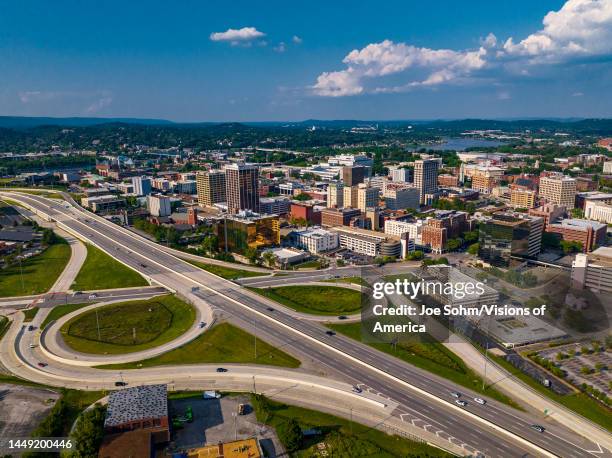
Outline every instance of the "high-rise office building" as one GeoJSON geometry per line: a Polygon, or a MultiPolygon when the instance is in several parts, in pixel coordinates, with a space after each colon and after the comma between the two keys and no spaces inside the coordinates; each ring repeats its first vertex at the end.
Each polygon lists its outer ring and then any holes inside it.
{"type": "Polygon", "coordinates": [[[231,214],[235,214],[243,210],[259,211],[259,195],[258,191],[259,183],[258,168],[252,165],[238,164],[231,164],[225,167],[226,179],[226,192],[228,211],[231,214]]]}
{"type": "Polygon", "coordinates": [[[364,184],[359,184],[357,191],[357,208],[364,212],[369,208],[377,208],[379,199],[380,189],[374,187],[370,187],[364,184]]]}
{"type": "Polygon", "coordinates": [[[146,196],[152,193],[152,182],[151,178],[144,176],[136,176],[132,178],[132,184],[134,189],[134,193],[138,196],[146,196]]]}
{"type": "Polygon", "coordinates": [[[383,194],[386,207],[391,210],[404,210],[410,208],[415,209],[419,209],[419,192],[417,188],[398,187],[389,185],[385,187],[383,194]]]}
{"type": "Polygon", "coordinates": [[[210,171],[199,171],[196,176],[198,204],[202,206],[211,206],[217,203],[226,202],[226,175],[224,171],[220,170],[212,170],[210,171]]]}
{"type": "Polygon", "coordinates": [[[343,207],[358,208],[358,186],[344,186],[343,191],[343,207]]]}
{"type": "Polygon", "coordinates": [[[344,204],[344,184],[337,182],[339,183],[329,183],[327,191],[327,208],[343,208],[344,204]]]}
{"type": "Polygon", "coordinates": [[[567,177],[560,173],[556,173],[545,177],[540,177],[539,188],[539,196],[547,201],[547,202],[565,206],[568,211],[575,207],[576,187],[576,180],[572,178],[567,177]]]}
{"type": "Polygon", "coordinates": [[[419,190],[419,201],[421,204],[425,202],[425,195],[434,193],[438,190],[437,178],[439,163],[437,160],[429,159],[424,160],[419,160],[415,161],[414,180],[415,187],[419,190]]]}
{"type": "Polygon", "coordinates": [[[366,173],[364,166],[344,166],[342,169],[342,181],[346,187],[351,187],[363,183],[366,173]]]}

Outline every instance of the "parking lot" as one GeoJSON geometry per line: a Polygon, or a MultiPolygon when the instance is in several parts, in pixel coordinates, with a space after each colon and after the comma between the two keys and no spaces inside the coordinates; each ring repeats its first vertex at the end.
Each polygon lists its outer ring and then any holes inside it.
{"type": "MultiPolygon", "coordinates": [[[[4,439],[20,437],[29,437],[33,431],[46,416],[59,397],[58,393],[45,389],[34,388],[25,386],[9,384],[0,384],[0,437],[4,439]]],[[[0,449],[0,454],[8,454],[9,450],[0,449]]]]}
{"type": "Polygon", "coordinates": [[[249,395],[235,394],[237,395],[226,395],[219,399],[204,399],[200,396],[170,400],[171,415],[183,415],[190,406],[193,412],[193,422],[183,422],[181,429],[175,428],[171,445],[172,450],[179,450],[241,439],[256,437],[260,440],[260,444],[269,457],[279,456],[283,454],[283,449],[275,434],[274,430],[258,423],[255,414],[252,409],[249,395]],[[238,414],[240,404],[244,404],[245,408],[243,416],[238,414]]]}

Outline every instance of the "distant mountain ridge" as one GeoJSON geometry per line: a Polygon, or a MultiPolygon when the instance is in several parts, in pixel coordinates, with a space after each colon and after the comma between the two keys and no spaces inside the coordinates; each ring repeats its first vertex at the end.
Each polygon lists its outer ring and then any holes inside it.
{"type": "Polygon", "coordinates": [[[302,121],[238,122],[177,122],[161,119],[133,118],[64,117],[36,117],[0,116],[0,128],[19,130],[47,126],[73,128],[115,124],[125,124],[164,127],[209,127],[213,126],[229,128],[240,128],[240,126],[261,127],[309,127],[314,126],[319,128],[338,129],[373,126],[386,127],[404,127],[409,125],[458,130],[482,130],[499,129],[503,130],[546,129],[571,127],[591,130],[612,130],[612,118],[541,118],[509,119],[450,119],[428,120],[322,120],[310,119],[302,121]]]}

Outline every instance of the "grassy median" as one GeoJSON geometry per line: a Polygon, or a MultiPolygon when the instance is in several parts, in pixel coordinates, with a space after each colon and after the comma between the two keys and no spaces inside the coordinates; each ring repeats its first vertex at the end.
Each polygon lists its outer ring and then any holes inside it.
{"type": "Polygon", "coordinates": [[[233,268],[228,267],[220,265],[212,264],[208,264],[201,262],[187,259],[186,261],[195,266],[216,275],[228,280],[233,280],[241,278],[254,277],[268,275],[268,273],[259,272],[233,268]]]}
{"type": "Polygon", "coordinates": [[[123,364],[103,365],[97,368],[110,369],[133,369],[167,365],[190,364],[223,363],[261,364],[268,365],[295,368],[300,366],[300,361],[258,338],[256,344],[254,336],[239,328],[227,323],[221,323],[208,330],[192,341],[178,348],[158,356],[141,361],[123,364]]]}
{"type": "Polygon", "coordinates": [[[287,286],[264,288],[249,288],[250,290],[297,311],[310,314],[335,316],[335,315],[356,313],[360,311],[362,303],[366,298],[364,294],[356,290],[334,286],[324,286],[306,285],[304,286],[287,286]]]}
{"type": "Polygon", "coordinates": [[[147,282],[140,274],[116,260],[101,250],[89,244],[87,246],[87,257],[74,282],[71,287],[72,290],[80,290],[82,291],[147,286],[147,282]]]}
{"type": "MultiPolygon", "coordinates": [[[[465,365],[463,361],[440,343],[433,340],[430,336],[426,335],[421,342],[407,343],[401,342],[396,345],[384,342],[376,343],[364,342],[368,345],[378,350],[396,357],[415,366],[499,401],[516,408],[521,408],[512,399],[490,386],[483,389],[482,379],[465,365]]],[[[348,323],[344,324],[328,324],[327,327],[358,341],[362,341],[361,323],[348,323]]]]}
{"type": "Polygon", "coordinates": [[[158,346],[175,339],[184,333],[193,325],[195,318],[195,309],[190,305],[171,295],[167,295],[146,300],[132,301],[104,306],[83,313],[73,318],[63,325],[60,331],[65,342],[72,349],[83,353],[100,354],[121,354],[137,352],[158,346]]]}
{"type": "Polygon", "coordinates": [[[7,297],[31,295],[45,293],[50,289],[61,274],[69,261],[71,254],[70,246],[62,238],[60,241],[48,247],[40,254],[22,261],[20,267],[19,263],[5,269],[0,269],[0,297],[7,297]]]}

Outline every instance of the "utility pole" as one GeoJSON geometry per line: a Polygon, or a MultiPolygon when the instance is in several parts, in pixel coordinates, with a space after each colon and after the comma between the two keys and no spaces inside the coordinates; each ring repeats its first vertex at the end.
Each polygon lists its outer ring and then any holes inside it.
{"type": "Polygon", "coordinates": [[[256,390],[255,375],[252,376],[253,380],[253,394],[256,394],[256,390]]]}
{"type": "Polygon", "coordinates": [[[255,356],[255,360],[257,360],[257,338],[258,337],[254,336],[254,346],[255,356]]]}

